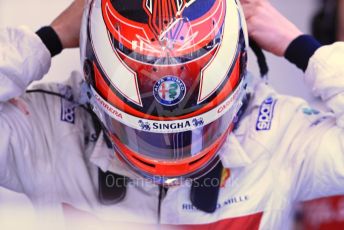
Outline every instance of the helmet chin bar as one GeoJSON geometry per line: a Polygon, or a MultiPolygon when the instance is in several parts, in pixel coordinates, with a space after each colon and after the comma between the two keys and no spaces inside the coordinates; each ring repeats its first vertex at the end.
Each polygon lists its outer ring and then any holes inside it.
{"type": "MultiPolygon", "coordinates": [[[[128,153],[130,150],[120,143],[117,138],[110,134],[108,134],[115,150],[115,153],[119,159],[127,165],[131,171],[133,171],[137,174],[143,179],[158,185],[166,186],[167,187],[179,185],[183,183],[191,183],[195,180],[205,175],[209,172],[219,163],[220,159],[218,152],[220,150],[227,138],[227,137],[234,128],[234,123],[228,129],[213,145],[209,147],[209,152],[206,152],[199,157],[195,159],[188,159],[187,163],[184,164],[184,168],[190,167],[191,168],[193,164],[200,164],[192,171],[188,170],[180,171],[174,175],[168,175],[171,174],[163,170],[169,171],[173,168],[177,168],[181,166],[179,162],[175,163],[165,162],[159,162],[155,160],[149,161],[145,161],[139,158],[137,153],[128,153]],[[146,164],[144,168],[160,168],[160,173],[152,173],[152,170],[146,170],[142,169],[142,164],[146,164]]],[[[177,172],[179,170],[173,170],[177,172]]]]}

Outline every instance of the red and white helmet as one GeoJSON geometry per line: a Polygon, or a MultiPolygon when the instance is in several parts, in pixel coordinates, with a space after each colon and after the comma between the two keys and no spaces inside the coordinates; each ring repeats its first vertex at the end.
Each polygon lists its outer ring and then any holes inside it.
{"type": "Polygon", "coordinates": [[[81,57],[85,72],[85,78],[91,89],[92,95],[91,106],[102,123],[115,148],[116,155],[139,174],[160,184],[174,184],[190,178],[198,178],[213,168],[219,161],[218,151],[233,127],[233,122],[242,104],[243,97],[246,93],[246,56],[247,34],[243,15],[238,1],[228,0],[92,0],[85,10],[81,38],[81,57]]]}

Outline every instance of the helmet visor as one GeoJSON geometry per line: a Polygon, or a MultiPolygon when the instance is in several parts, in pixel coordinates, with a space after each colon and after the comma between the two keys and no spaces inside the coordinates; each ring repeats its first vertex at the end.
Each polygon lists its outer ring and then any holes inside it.
{"type": "Polygon", "coordinates": [[[159,162],[177,162],[185,159],[196,158],[215,143],[228,129],[232,123],[241,105],[241,99],[244,92],[243,81],[228,99],[213,110],[200,116],[182,120],[162,121],[146,120],[133,117],[129,119],[123,119],[124,113],[118,114],[113,106],[113,109],[110,104],[105,104],[105,102],[93,89],[94,99],[91,103],[94,111],[101,120],[104,127],[110,135],[119,141],[123,145],[132,152],[134,152],[144,159],[153,160],[159,162]],[[128,120],[133,123],[123,123],[128,120]]]}

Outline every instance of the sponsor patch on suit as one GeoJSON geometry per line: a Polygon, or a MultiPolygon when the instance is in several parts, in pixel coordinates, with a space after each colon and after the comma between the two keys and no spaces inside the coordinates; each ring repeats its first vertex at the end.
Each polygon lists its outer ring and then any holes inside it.
{"type": "Polygon", "coordinates": [[[271,126],[273,118],[274,109],[276,102],[276,100],[271,97],[268,97],[262,104],[259,109],[259,112],[256,124],[256,130],[259,131],[266,131],[271,129],[271,126]]]}

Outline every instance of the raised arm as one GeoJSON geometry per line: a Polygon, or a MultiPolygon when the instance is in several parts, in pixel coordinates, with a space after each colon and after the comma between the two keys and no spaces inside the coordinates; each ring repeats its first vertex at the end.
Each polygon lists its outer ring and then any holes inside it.
{"type": "Polygon", "coordinates": [[[290,147],[290,154],[289,158],[293,164],[295,175],[295,185],[294,190],[296,199],[305,200],[338,194],[344,194],[344,60],[344,43],[338,43],[328,46],[320,47],[320,44],[311,36],[304,35],[290,22],[284,17],[266,0],[241,0],[248,23],[249,34],[262,48],[279,56],[284,56],[290,61],[295,64],[301,69],[305,71],[305,81],[312,91],[315,97],[321,97],[323,105],[329,109],[330,113],[315,112],[309,115],[300,116],[298,112],[302,113],[302,111],[297,111],[295,115],[301,119],[290,125],[299,125],[299,131],[293,138],[293,142],[290,147]]]}
{"type": "Polygon", "coordinates": [[[24,27],[18,28],[8,28],[0,29],[0,185],[22,193],[23,183],[29,183],[33,178],[30,177],[30,170],[39,166],[32,167],[38,154],[49,150],[46,146],[46,131],[43,126],[49,121],[49,104],[43,96],[29,97],[24,94],[27,87],[31,82],[42,79],[44,75],[48,73],[51,63],[51,57],[61,52],[63,48],[78,47],[80,21],[83,10],[83,0],[77,0],[65,11],[49,26],[41,29],[35,33],[24,27]]]}

